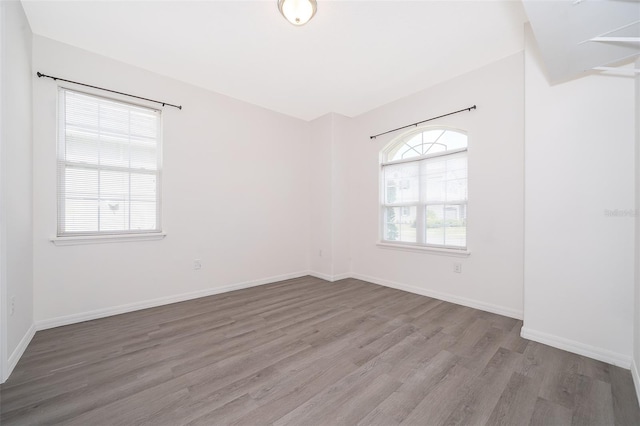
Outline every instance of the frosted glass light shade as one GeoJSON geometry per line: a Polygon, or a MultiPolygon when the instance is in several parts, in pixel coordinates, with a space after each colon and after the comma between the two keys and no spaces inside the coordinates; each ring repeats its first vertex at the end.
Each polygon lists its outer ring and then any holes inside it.
{"type": "Polygon", "coordinates": [[[306,23],[315,15],[317,8],[317,4],[316,0],[278,0],[278,7],[281,13],[288,21],[294,25],[300,26],[306,23]]]}

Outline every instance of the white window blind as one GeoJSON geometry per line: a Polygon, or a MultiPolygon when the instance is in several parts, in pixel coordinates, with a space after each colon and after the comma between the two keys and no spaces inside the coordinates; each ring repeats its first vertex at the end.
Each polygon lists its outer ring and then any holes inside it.
{"type": "Polygon", "coordinates": [[[465,249],[467,244],[467,201],[468,197],[467,182],[467,137],[464,133],[447,129],[430,129],[416,131],[393,142],[384,150],[381,171],[382,198],[381,203],[381,239],[385,242],[444,248],[465,249]]]}
{"type": "Polygon", "coordinates": [[[160,232],[160,168],[161,160],[160,137],[160,111],[66,89],[60,87],[59,96],[58,178],[57,186],[58,200],[57,235],[68,236],[147,233],[160,232]]]}

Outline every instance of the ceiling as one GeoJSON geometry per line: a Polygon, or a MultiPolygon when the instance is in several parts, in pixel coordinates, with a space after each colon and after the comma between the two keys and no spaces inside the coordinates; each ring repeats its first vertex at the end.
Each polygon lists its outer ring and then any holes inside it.
{"type": "Polygon", "coordinates": [[[330,112],[355,116],[522,50],[523,46],[523,25],[527,19],[520,1],[341,1],[318,0],[318,13],[306,26],[294,27],[279,14],[276,0],[260,1],[88,1],[22,0],[24,8],[34,33],[276,111],[308,121],[330,112]]]}
{"type": "Polygon", "coordinates": [[[551,83],[558,83],[590,73],[593,68],[631,62],[637,58],[640,52],[640,2],[636,0],[610,0],[606,1],[588,0],[560,1],[523,0],[524,5],[545,63],[548,76],[551,83]],[[633,41],[628,38],[637,39],[633,41]]]}

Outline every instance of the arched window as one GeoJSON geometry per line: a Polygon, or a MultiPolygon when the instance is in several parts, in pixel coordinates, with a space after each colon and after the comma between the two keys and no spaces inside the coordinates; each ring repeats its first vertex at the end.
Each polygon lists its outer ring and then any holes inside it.
{"type": "Polygon", "coordinates": [[[446,128],[422,128],[400,136],[385,147],[381,153],[381,241],[388,243],[457,249],[467,249],[467,136],[465,132],[446,128]]]}

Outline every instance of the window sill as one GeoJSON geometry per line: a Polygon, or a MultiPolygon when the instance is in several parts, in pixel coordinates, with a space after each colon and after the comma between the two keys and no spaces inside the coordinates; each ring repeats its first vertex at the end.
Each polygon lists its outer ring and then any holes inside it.
{"type": "Polygon", "coordinates": [[[147,234],[131,234],[109,235],[87,236],[59,237],[50,238],[52,243],[57,246],[79,245],[86,244],[120,243],[125,242],[162,240],[166,237],[166,233],[151,233],[147,234]]]}
{"type": "Polygon", "coordinates": [[[449,256],[456,257],[468,257],[471,253],[467,250],[462,250],[442,248],[410,245],[399,244],[395,244],[383,242],[379,242],[375,244],[381,248],[387,249],[407,251],[429,253],[437,255],[449,256]]]}

